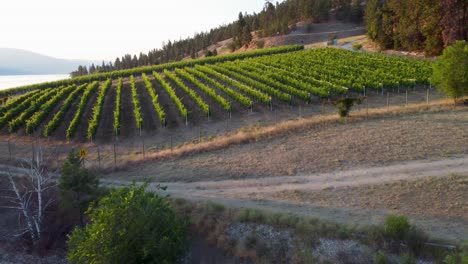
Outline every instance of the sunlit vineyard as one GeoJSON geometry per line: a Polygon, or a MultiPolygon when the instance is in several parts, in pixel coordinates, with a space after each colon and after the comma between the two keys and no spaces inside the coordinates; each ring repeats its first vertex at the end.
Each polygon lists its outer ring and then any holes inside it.
{"type": "Polygon", "coordinates": [[[211,120],[221,120],[235,115],[240,118],[246,112],[302,104],[312,105],[328,99],[339,98],[346,95],[356,96],[373,93],[380,93],[385,90],[394,89],[402,90],[422,85],[428,85],[432,70],[430,61],[346,51],[332,48],[309,50],[303,50],[298,45],[254,52],[167,64],[83,77],[56,82],[7,90],[3,95],[7,94],[11,96],[7,103],[0,108],[0,128],[5,134],[9,133],[81,140],[110,139],[120,135],[122,131],[134,131],[134,135],[150,128],[165,129],[175,126],[181,127],[211,120]],[[107,135],[103,131],[113,131],[107,135]],[[108,119],[112,122],[102,122],[108,119]]]}

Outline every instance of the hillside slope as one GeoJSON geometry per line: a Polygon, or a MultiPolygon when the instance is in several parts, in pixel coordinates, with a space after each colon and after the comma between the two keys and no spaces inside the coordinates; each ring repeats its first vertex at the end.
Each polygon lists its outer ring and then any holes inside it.
{"type": "Polygon", "coordinates": [[[0,75],[9,75],[32,74],[67,74],[73,70],[81,64],[88,64],[92,63],[91,61],[79,60],[74,60],[60,59],[20,49],[6,48],[0,48],[0,75]]]}

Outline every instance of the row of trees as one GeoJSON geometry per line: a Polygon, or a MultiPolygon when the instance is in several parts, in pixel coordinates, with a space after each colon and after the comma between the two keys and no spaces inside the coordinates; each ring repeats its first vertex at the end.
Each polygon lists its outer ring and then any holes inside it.
{"type": "Polygon", "coordinates": [[[410,50],[425,50],[426,54],[431,55],[438,55],[442,53],[443,48],[454,44],[456,40],[468,39],[468,2],[465,0],[409,0],[405,1],[395,0],[368,0],[365,14],[365,20],[367,28],[367,33],[370,38],[375,41],[384,49],[390,48],[410,50]]]}
{"type": "Polygon", "coordinates": [[[104,62],[100,65],[79,66],[77,70],[71,73],[71,77],[81,76],[101,72],[126,69],[137,67],[164,63],[181,60],[188,57],[195,58],[199,57],[199,51],[205,50],[205,54],[214,55],[213,51],[209,53],[207,49],[209,46],[221,41],[228,39],[233,38],[234,42],[231,48],[236,49],[249,44],[252,39],[251,31],[255,31],[262,37],[266,37],[275,35],[288,33],[297,22],[301,21],[322,22],[327,20],[331,9],[335,10],[338,19],[358,22],[362,20],[362,9],[361,0],[290,0],[274,4],[267,0],[264,7],[260,13],[247,14],[240,13],[238,20],[226,25],[223,25],[206,32],[197,33],[192,37],[164,43],[161,49],[155,49],[151,50],[147,53],[142,53],[133,55],[127,54],[108,63],[104,62]]]}

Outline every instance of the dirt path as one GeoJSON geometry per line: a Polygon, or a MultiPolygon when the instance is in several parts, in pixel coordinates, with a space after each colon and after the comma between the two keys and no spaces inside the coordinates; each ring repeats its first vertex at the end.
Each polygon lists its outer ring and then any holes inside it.
{"type": "MultiPolygon", "coordinates": [[[[366,205],[358,208],[349,206],[345,200],[345,206],[337,206],[333,204],[319,205],[311,203],[303,199],[283,199],[275,194],[283,192],[289,192],[306,191],[310,193],[319,193],[325,190],[355,187],[364,187],[372,184],[382,186],[404,180],[413,181],[427,177],[443,178],[453,174],[468,175],[468,155],[461,155],[456,158],[407,162],[389,166],[362,168],[347,171],[296,176],[273,177],[252,179],[196,182],[189,183],[175,182],[161,184],[168,187],[164,194],[168,194],[174,197],[181,197],[193,201],[211,201],[235,208],[253,208],[283,213],[289,213],[301,216],[318,218],[327,221],[362,226],[382,223],[386,214],[393,213],[391,208],[376,208],[366,205]]],[[[468,218],[464,212],[458,217],[438,217],[422,214],[408,216],[413,223],[433,237],[455,242],[461,242],[468,237],[468,218]]],[[[102,179],[102,184],[107,186],[118,187],[132,184],[129,181],[102,179]]],[[[461,194],[454,203],[463,210],[467,208],[467,191],[461,190],[461,194]]],[[[4,174],[9,170],[15,175],[25,174],[23,169],[0,165],[0,174],[4,174]]],[[[439,200],[440,193],[434,192],[433,196],[429,195],[435,200],[439,200]]],[[[149,189],[155,191],[153,183],[149,189]]],[[[444,209],[450,210],[451,205],[444,209]]],[[[418,208],[420,212],[425,208],[418,208]]],[[[464,184],[461,188],[467,188],[464,184]]],[[[447,188],[446,192],[451,192],[447,188]]]]}
{"type": "MultiPolygon", "coordinates": [[[[161,184],[168,187],[166,192],[172,196],[185,198],[190,200],[199,201],[209,200],[229,206],[238,208],[247,207],[320,218],[329,221],[361,225],[381,223],[386,214],[390,214],[389,210],[365,208],[353,208],[326,206],[318,206],[300,201],[289,201],[272,199],[272,194],[284,191],[295,191],[299,190],[318,191],[331,188],[354,187],[376,184],[382,185],[402,180],[415,180],[430,176],[437,177],[443,177],[453,174],[468,175],[468,155],[463,155],[457,158],[406,162],[395,165],[380,167],[362,168],[346,171],[298,176],[288,176],[238,180],[206,181],[189,183],[175,182],[161,184]]],[[[464,217],[458,218],[440,218],[421,216],[410,216],[411,220],[419,227],[434,237],[460,242],[468,236],[468,218],[464,217]]],[[[129,181],[109,180],[105,179],[103,183],[114,186],[127,185],[129,181]]],[[[463,204],[468,201],[459,201],[463,204]]]]}
{"type": "Polygon", "coordinates": [[[446,176],[452,174],[468,174],[468,154],[459,158],[447,159],[435,161],[414,161],[385,167],[363,168],[353,170],[319,174],[314,174],[306,176],[285,176],[239,180],[205,181],[189,183],[175,182],[177,183],[164,183],[172,194],[179,194],[190,193],[191,196],[236,198],[245,198],[252,194],[267,193],[272,193],[287,190],[300,190],[317,191],[329,188],[351,187],[372,184],[381,184],[394,181],[411,179],[412,180],[429,176],[440,177],[446,176]]]}

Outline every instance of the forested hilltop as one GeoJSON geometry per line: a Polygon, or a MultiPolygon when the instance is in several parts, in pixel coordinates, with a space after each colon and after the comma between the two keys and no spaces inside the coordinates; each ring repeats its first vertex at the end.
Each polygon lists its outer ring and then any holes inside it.
{"type": "Polygon", "coordinates": [[[378,43],[382,49],[403,49],[411,51],[416,50],[424,50],[427,55],[440,55],[444,47],[450,46],[457,40],[468,39],[468,1],[464,0],[408,0],[404,1],[398,0],[368,0],[365,12],[365,20],[367,28],[367,33],[370,38],[378,43]]]}
{"type": "Polygon", "coordinates": [[[169,41],[160,49],[154,49],[146,53],[141,52],[138,56],[127,54],[108,63],[103,62],[102,65],[81,66],[71,73],[72,77],[159,64],[181,60],[188,57],[195,58],[199,57],[199,51],[206,51],[205,56],[214,56],[217,52],[207,51],[208,47],[221,41],[232,38],[229,48],[233,51],[251,43],[253,38],[252,31],[260,38],[287,34],[294,29],[297,22],[304,21],[312,23],[327,22],[331,16],[340,21],[357,23],[365,21],[367,29],[367,35],[383,49],[402,49],[410,51],[424,51],[429,56],[440,55],[444,47],[451,45],[457,40],[463,39],[468,40],[468,4],[466,0],[370,0],[366,1],[358,0],[289,0],[274,4],[267,0],[261,13],[246,14],[240,13],[238,20],[227,25],[223,25],[206,32],[199,33],[192,37],[176,41],[169,41]]]}
{"type": "Polygon", "coordinates": [[[346,21],[358,22],[362,21],[363,11],[363,6],[360,0],[289,0],[281,3],[274,4],[270,1],[266,1],[263,9],[260,13],[246,14],[240,13],[238,20],[227,25],[223,25],[213,29],[208,32],[197,33],[192,37],[176,41],[169,41],[163,45],[162,49],[154,49],[146,53],[141,53],[137,55],[126,54],[120,58],[116,58],[115,62],[103,63],[102,65],[81,66],[75,71],[71,73],[72,77],[102,72],[159,64],[181,60],[187,57],[197,58],[199,51],[204,50],[211,45],[227,39],[234,38],[233,42],[230,46],[231,50],[235,50],[249,43],[252,39],[252,31],[257,32],[259,37],[266,37],[286,34],[294,27],[290,26],[300,21],[308,21],[316,23],[328,21],[331,9],[335,10],[337,20],[346,21]]]}

